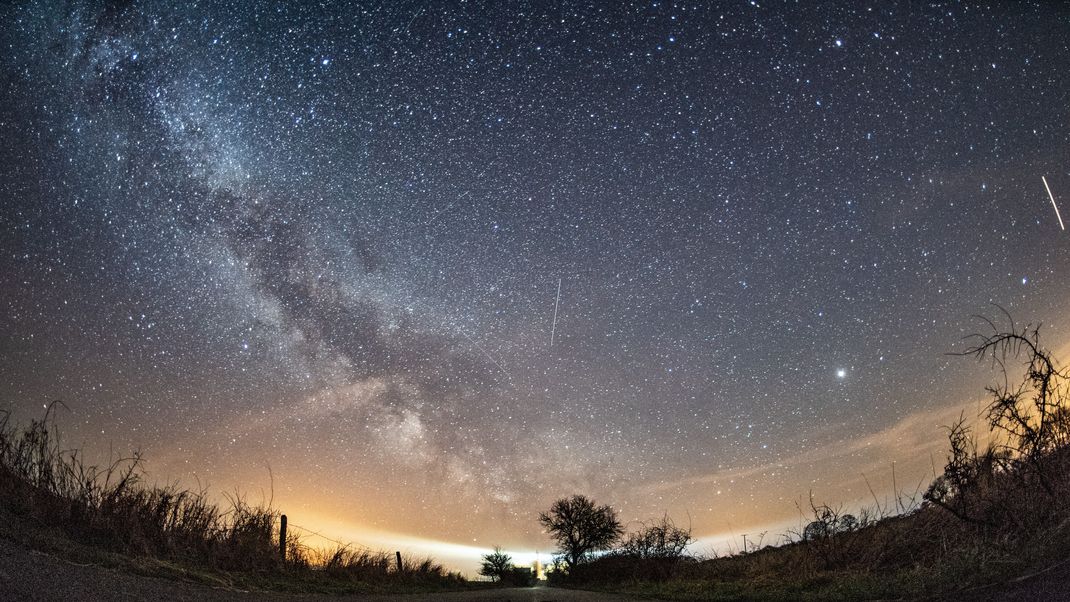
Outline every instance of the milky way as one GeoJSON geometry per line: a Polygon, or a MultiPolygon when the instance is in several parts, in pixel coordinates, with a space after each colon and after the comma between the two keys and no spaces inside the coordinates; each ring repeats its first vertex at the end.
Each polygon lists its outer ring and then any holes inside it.
{"type": "Polygon", "coordinates": [[[894,5],[854,2],[810,8],[761,2],[574,5],[570,3],[387,3],[366,6],[276,2],[19,2],[0,8],[3,80],[0,90],[0,400],[22,421],[39,415],[49,399],[66,400],[60,423],[69,442],[97,450],[141,448],[153,477],[255,492],[269,487],[292,519],[482,546],[549,547],[534,518],[557,496],[582,492],[620,508],[627,519],[689,515],[698,536],[733,533],[790,518],[800,495],[847,502],[870,495],[860,475],[881,487],[894,460],[916,481],[942,461],[940,423],[979,399],[988,371],[947,353],[998,303],[1021,321],[1045,322],[1043,335],[1054,348],[1067,344],[1070,249],[1041,178],[1064,209],[1070,199],[1070,11],[1056,3],[894,5]]]}

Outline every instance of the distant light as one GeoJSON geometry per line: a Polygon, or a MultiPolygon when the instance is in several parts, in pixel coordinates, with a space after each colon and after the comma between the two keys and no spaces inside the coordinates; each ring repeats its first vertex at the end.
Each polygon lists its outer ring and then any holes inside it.
{"type": "Polygon", "coordinates": [[[1024,285],[1028,283],[1028,279],[1027,277],[1023,277],[1020,282],[1024,285]]]}
{"type": "Polygon", "coordinates": [[[835,42],[835,46],[838,47],[842,47],[843,45],[843,40],[841,39],[836,39],[835,42]]]}
{"type": "Polygon", "coordinates": [[[844,369],[837,369],[836,374],[837,378],[842,379],[846,378],[846,370],[844,369]]]}

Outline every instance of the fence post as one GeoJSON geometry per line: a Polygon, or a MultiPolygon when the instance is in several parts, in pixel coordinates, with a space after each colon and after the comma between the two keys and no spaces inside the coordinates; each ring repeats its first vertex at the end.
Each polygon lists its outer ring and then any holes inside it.
{"type": "Polygon", "coordinates": [[[402,559],[400,551],[396,551],[396,553],[397,569],[399,573],[403,572],[403,568],[402,559]]]}
{"type": "Polygon", "coordinates": [[[286,562],[287,532],[287,517],[284,513],[280,518],[279,552],[281,562],[286,562]]]}

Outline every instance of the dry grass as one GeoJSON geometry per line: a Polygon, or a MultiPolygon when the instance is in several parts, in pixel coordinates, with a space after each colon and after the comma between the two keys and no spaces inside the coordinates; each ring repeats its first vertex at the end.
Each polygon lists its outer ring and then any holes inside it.
{"type": "Polygon", "coordinates": [[[587,586],[685,600],[754,599],[768,600],[897,598],[961,592],[966,588],[991,584],[1064,560],[1070,545],[1070,402],[1070,379],[1040,344],[1036,327],[1001,331],[989,320],[994,333],[977,337],[963,354],[990,361],[1003,372],[1003,383],[986,389],[993,398],[986,414],[994,443],[982,450],[963,420],[949,427],[949,457],[943,474],[937,477],[920,500],[917,494],[897,498],[894,513],[879,505],[853,517],[827,505],[810,504],[813,521],[791,536],[788,544],[723,558],[685,560],[672,565],[670,574],[649,569],[642,559],[617,554],[600,558],[570,575],[570,581],[587,586]],[[1017,364],[1023,367],[1022,384],[1013,387],[1006,371],[1017,364]]]}
{"type": "Polygon", "coordinates": [[[75,543],[134,558],[151,558],[195,569],[229,573],[228,579],[289,589],[295,584],[333,591],[416,590],[461,586],[465,581],[428,558],[408,563],[399,572],[392,554],[345,546],[328,552],[305,545],[294,532],[287,535],[287,560],[280,559],[278,534],[279,512],[268,503],[251,504],[240,494],[224,495],[224,506],[211,501],[206,491],[192,491],[175,484],[162,487],[145,484],[142,457],[137,453],[102,467],[86,463],[78,450],[63,450],[55,434],[54,403],[42,418],[20,428],[10,424],[7,415],[0,419],[0,505],[6,514],[40,528],[55,530],[75,543]]]}
{"type": "MultiPolygon", "coordinates": [[[[665,567],[645,567],[642,560],[612,555],[596,560],[574,574],[573,585],[652,596],[664,599],[705,600],[898,599],[958,591],[970,587],[998,582],[1065,558],[1065,551],[1070,545],[1070,509],[1064,509],[1057,518],[1050,515],[1042,522],[1003,524],[996,527],[975,525],[961,520],[936,505],[925,503],[907,514],[883,517],[863,527],[817,539],[799,539],[778,547],[769,546],[749,553],[708,559],[688,558],[674,564],[670,574],[653,580],[665,567]]],[[[1029,513],[1036,501],[1037,491],[1021,491],[1009,477],[1000,503],[1016,503],[1021,513],[1029,513]]],[[[1070,487],[1070,466],[1065,466],[1061,484],[1070,487]]]]}

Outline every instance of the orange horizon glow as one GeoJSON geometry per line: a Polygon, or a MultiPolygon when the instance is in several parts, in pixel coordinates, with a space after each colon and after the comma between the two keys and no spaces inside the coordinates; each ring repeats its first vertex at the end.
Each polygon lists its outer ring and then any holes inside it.
{"type": "MultiPolygon", "coordinates": [[[[814,501],[852,512],[879,504],[889,513],[898,512],[893,495],[893,466],[895,483],[905,500],[913,495],[918,503],[935,470],[942,471],[946,442],[946,428],[962,414],[969,416],[979,407],[979,400],[934,411],[918,412],[877,433],[813,449],[784,462],[775,462],[720,471],[639,488],[633,495],[662,499],[703,499],[703,503],[665,504],[666,512],[679,526],[691,525],[695,541],[689,548],[693,553],[705,556],[739,553],[743,534],[748,534],[748,545],[780,545],[791,532],[799,532],[808,520],[808,492],[813,491],[814,501]],[[784,493],[778,496],[762,496],[766,486],[784,493]],[[842,475],[834,489],[828,472],[842,475]],[[729,488],[741,492],[735,496],[722,491],[729,488]]],[[[332,497],[302,496],[285,490],[286,476],[275,470],[275,507],[285,514],[310,547],[324,549],[345,545],[385,552],[401,551],[404,556],[429,557],[472,578],[478,575],[478,559],[499,544],[520,565],[528,565],[538,557],[545,565],[553,555],[553,543],[541,534],[535,516],[528,517],[526,533],[488,537],[478,525],[471,525],[469,540],[428,537],[346,519],[344,512],[326,513],[320,509],[338,501],[332,497]]],[[[618,507],[622,521],[632,527],[639,521],[661,517],[662,512],[639,516],[606,497],[595,495],[596,500],[618,507]]]]}

